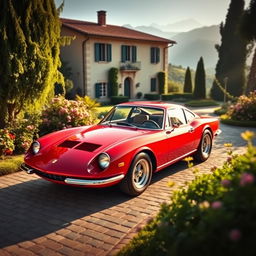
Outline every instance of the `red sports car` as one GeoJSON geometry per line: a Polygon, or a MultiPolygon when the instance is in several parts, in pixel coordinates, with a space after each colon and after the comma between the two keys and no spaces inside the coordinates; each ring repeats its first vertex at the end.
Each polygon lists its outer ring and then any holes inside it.
{"type": "Polygon", "coordinates": [[[134,196],[141,194],[149,185],[153,174],[173,163],[178,161],[192,154],[196,160],[203,161],[207,160],[211,152],[213,138],[220,133],[218,120],[215,118],[201,117],[182,106],[160,102],[130,102],[117,105],[96,125],[72,128],[55,132],[42,137],[33,143],[25,156],[25,161],[20,168],[30,174],[34,173],[47,180],[57,183],[90,187],[99,187],[110,186],[118,183],[122,191],[134,196]]]}

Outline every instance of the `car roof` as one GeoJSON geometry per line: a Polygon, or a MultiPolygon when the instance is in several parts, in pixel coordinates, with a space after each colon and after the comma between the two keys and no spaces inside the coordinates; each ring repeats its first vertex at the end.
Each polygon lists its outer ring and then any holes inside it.
{"type": "Polygon", "coordinates": [[[174,107],[183,107],[183,106],[175,104],[167,103],[169,102],[157,101],[159,102],[153,101],[136,101],[132,102],[127,102],[119,104],[117,105],[120,106],[133,106],[150,107],[161,108],[168,109],[174,107]]]}

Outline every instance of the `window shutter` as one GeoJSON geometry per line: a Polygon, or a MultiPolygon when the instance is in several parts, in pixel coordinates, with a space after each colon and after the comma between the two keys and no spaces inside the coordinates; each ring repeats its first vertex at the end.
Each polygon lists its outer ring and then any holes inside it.
{"type": "Polygon", "coordinates": [[[123,45],[121,47],[121,62],[125,62],[126,58],[125,59],[126,47],[127,46],[123,45]]]}
{"type": "Polygon", "coordinates": [[[107,44],[107,61],[110,62],[112,61],[112,45],[111,44],[107,44]]]}
{"type": "Polygon", "coordinates": [[[156,90],[156,78],[151,78],[151,92],[155,92],[156,90]]]}
{"type": "Polygon", "coordinates": [[[137,60],[137,47],[136,46],[132,46],[132,62],[136,62],[137,60]]]}
{"type": "Polygon", "coordinates": [[[95,43],[94,47],[95,45],[95,62],[99,62],[100,60],[100,44],[99,43],[95,43]]]}
{"type": "Polygon", "coordinates": [[[100,83],[96,83],[95,86],[95,98],[100,98],[101,94],[100,90],[101,84],[100,83]]]}
{"type": "Polygon", "coordinates": [[[152,46],[150,49],[150,53],[151,63],[154,63],[154,49],[152,46]]]}
{"type": "Polygon", "coordinates": [[[156,63],[159,63],[160,59],[160,48],[158,48],[160,47],[156,48],[156,63]]]}

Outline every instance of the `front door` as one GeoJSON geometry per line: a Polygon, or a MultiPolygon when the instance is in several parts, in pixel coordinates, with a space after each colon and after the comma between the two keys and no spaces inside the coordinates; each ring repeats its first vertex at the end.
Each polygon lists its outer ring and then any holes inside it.
{"type": "Polygon", "coordinates": [[[124,81],[124,96],[127,96],[130,100],[131,96],[131,80],[128,76],[124,81]]]}

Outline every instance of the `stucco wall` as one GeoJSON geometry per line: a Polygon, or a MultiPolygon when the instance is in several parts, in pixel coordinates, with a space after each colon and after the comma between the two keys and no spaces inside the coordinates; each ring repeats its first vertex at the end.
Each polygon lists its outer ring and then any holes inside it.
{"type": "Polygon", "coordinates": [[[86,94],[94,98],[95,96],[95,83],[108,82],[108,70],[113,67],[120,68],[121,56],[121,45],[133,45],[137,46],[137,62],[141,62],[141,70],[134,72],[127,72],[119,71],[118,82],[121,88],[119,88],[119,94],[124,95],[124,81],[126,77],[130,77],[132,82],[131,98],[135,98],[138,92],[146,93],[150,93],[150,79],[157,76],[157,72],[167,69],[168,59],[167,50],[163,49],[168,45],[146,42],[148,43],[125,40],[118,40],[114,39],[112,40],[101,38],[91,38],[86,41],[84,45],[84,59],[85,57],[84,74],[85,80],[83,84],[83,72],[82,49],[83,41],[87,38],[84,36],[73,32],[66,28],[62,28],[62,35],[76,35],[76,39],[72,42],[70,46],[66,46],[61,49],[61,55],[63,59],[69,63],[72,68],[73,74],[73,79],[76,88],[80,87],[86,94]],[[94,43],[107,43],[112,45],[112,62],[95,62],[94,53],[94,43]],[[150,47],[160,47],[160,61],[157,65],[150,62],[150,47]]]}

